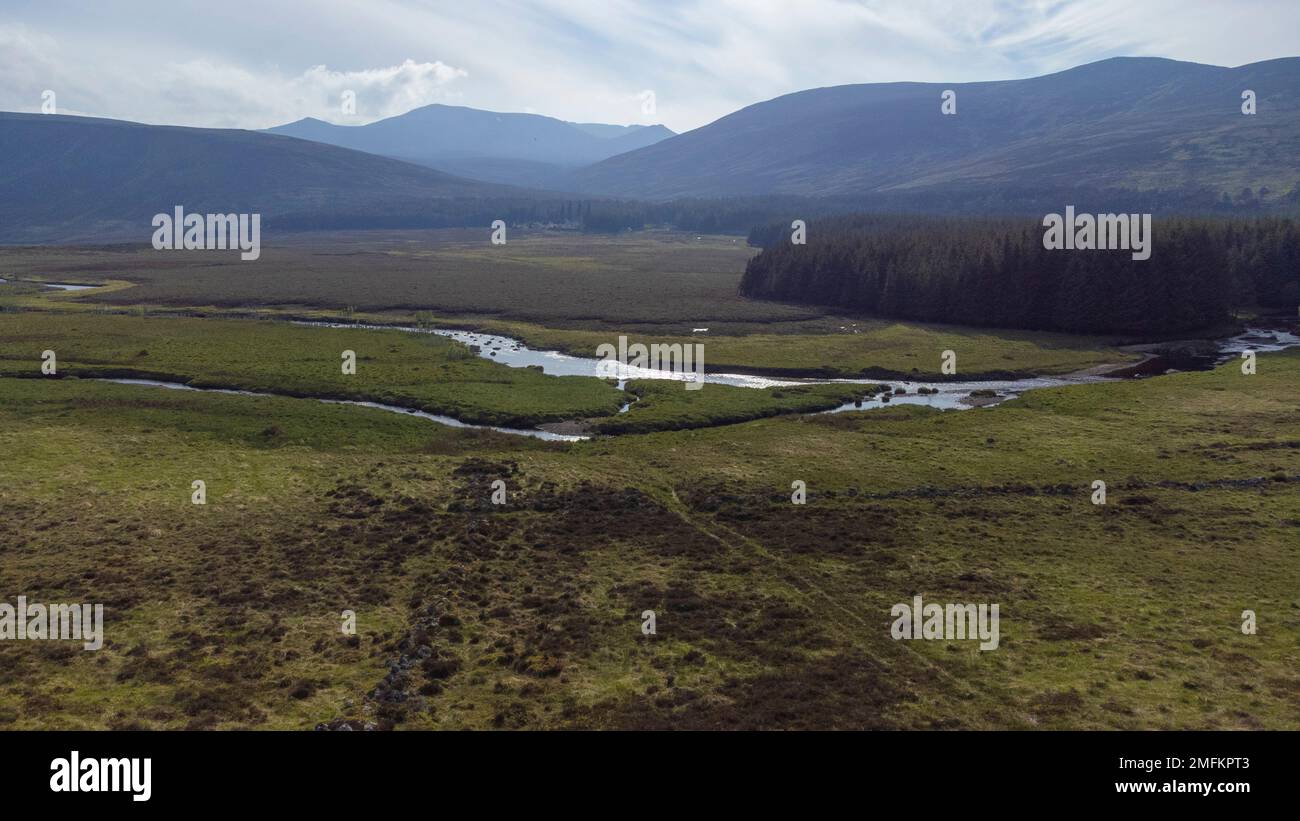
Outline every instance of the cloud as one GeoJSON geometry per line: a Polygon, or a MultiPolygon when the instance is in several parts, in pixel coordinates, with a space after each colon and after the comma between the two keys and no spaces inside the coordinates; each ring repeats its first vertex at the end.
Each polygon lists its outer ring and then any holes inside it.
{"type": "Polygon", "coordinates": [[[242,127],[266,127],[309,116],[340,124],[359,124],[399,114],[430,103],[454,101],[459,97],[449,86],[469,72],[438,61],[418,63],[408,58],[398,65],[351,71],[331,70],[327,65],[314,65],[297,75],[286,76],[274,71],[255,72],[238,66],[198,60],[169,65],[158,72],[159,93],[190,111],[238,112],[239,123],[228,122],[225,114],[215,114],[205,125],[238,125],[242,127]],[[355,106],[350,110],[343,105],[345,91],[350,93],[355,106]]]}
{"type": "Polygon", "coordinates": [[[318,64],[291,75],[275,67],[249,66],[211,57],[163,61],[144,67],[134,52],[106,62],[98,50],[68,47],[60,38],[35,31],[24,25],[0,25],[0,107],[12,111],[39,112],[44,90],[56,91],[60,114],[85,114],[151,122],[197,126],[263,128],[308,116],[344,124],[366,123],[435,102],[453,102],[460,99],[452,84],[469,76],[467,71],[439,61],[419,62],[408,58],[396,65],[345,71],[318,64]],[[342,106],[343,93],[350,91],[355,98],[355,113],[347,113],[342,106]]]}
{"type": "Polygon", "coordinates": [[[54,38],[18,24],[0,25],[0,79],[0,108],[11,111],[40,112],[42,96],[47,89],[57,91],[66,86],[63,72],[58,63],[49,56],[56,47],[54,38]]]}
{"type": "Polygon", "coordinates": [[[531,110],[570,120],[626,123],[645,122],[641,91],[655,91],[655,119],[679,131],[705,124],[748,104],[807,88],[848,83],[906,81],[961,82],[1034,76],[1119,54],[1153,55],[1229,66],[1300,53],[1300,4],[1290,0],[1022,0],[668,0],[487,0],[461,4],[430,0],[313,0],[306,15],[301,0],[226,0],[216,6],[197,0],[120,0],[108,5],[57,0],[6,0],[7,24],[0,24],[0,108],[36,110],[42,88],[58,89],[61,106],[129,119],[194,125],[264,127],[309,115],[336,122],[365,122],[432,102],[451,102],[491,110],[531,110]],[[357,94],[357,115],[343,115],[338,98],[349,87],[357,94]]]}
{"type": "Polygon", "coordinates": [[[312,115],[336,122],[367,122],[402,113],[427,104],[452,99],[446,87],[457,79],[468,77],[468,71],[447,65],[439,61],[420,63],[407,59],[398,66],[357,71],[333,71],[322,65],[312,67],[287,85],[297,104],[304,107],[315,107],[320,113],[312,115]],[[350,91],[356,98],[356,112],[351,114],[341,112],[340,100],[343,94],[350,91]]]}

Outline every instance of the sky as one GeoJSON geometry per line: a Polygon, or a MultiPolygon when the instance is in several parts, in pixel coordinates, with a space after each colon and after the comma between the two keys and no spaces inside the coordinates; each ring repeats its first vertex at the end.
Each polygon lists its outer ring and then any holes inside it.
{"type": "Polygon", "coordinates": [[[160,124],[261,129],[310,116],[341,124],[363,124],[432,103],[544,114],[575,122],[663,124],[679,132],[699,127],[744,106],[807,88],[854,83],[903,81],[960,82],[1031,77],[1114,56],[1157,56],[1227,66],[1300,55],[1300,0],[854,0],[459,0],[79,0],[0,0],[0,110],[36,112],[47,98],[60,114],[85,114],[160,124]]]}

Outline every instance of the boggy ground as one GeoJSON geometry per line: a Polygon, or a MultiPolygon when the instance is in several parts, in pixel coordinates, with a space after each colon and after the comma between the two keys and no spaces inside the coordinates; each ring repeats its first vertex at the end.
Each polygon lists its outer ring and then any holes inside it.
{"type": "Polygon", "coordinates": [[[616,344],[620,335],[647,344],[704,343],[707,370],[832,377],[939,378],[943,351],[955,351],[960,378],[988,378],[1063,373],[1133,360],[1135,355],[1115,348],[1116,339],[1018,331],[977,329],[838,316],[812,308],[741,298],[736,291],[746,261],[755,251],[741,238],[648,231],[611,237],[568,233],[514,234],[506,246],[491,246],[488,231],[457,230],[268,236],[261,259],[249,263],[228,252],[158,252],[147,246],[0,248],[0,279],[105,284],[91,291],[38,293],[23,283],[0,285],[0,308],[72,313],[103,311],[220,316],[273,316],[469,328],[513,336],[534,347],[593,357],[601,344],[616,344]]]}
{"type": "Polygon", "coordinates": [[[89,653],[62,642],[0,642],[0,727],[506,728],[611,727],[790,728],[1295,728],[1300,710],[1300,468],[1300,352],[1261,356],[1254,377],[1231,363],[1213,372],[1041,391],[991,409],[942,413],[914,406],[822,417],[781,417],[709,429],[622,436],[566,446],[441,427],[418,419],[297,399],[187,394],[83,381],[0,378],[0,585],[6,599],[105,603],[105,648],[89,653]],[[916,595],[934,602],[999,603],[1001,646],[983,653],[971,641],[892,641],[889,608],[916,595]],[[207,481],[207,505],[190,504],[190,481],[207,481]],[[1108,504],[1091,504],[1093,480],[1108,482],[1108,504]],[[1240,632],[1244,609],[1258,613],[1258,635],[1240,632]],[[792,481],[808,483],[807,505],[790,503],[792,481]],[[342,610],[356,611],[358,635],[340,631],[342,610]],[[656,610],[657,634],[643,636],[641,613],[656,610]],[[492,504],[493,481],[505,481],[506,503],[492,504]]]}

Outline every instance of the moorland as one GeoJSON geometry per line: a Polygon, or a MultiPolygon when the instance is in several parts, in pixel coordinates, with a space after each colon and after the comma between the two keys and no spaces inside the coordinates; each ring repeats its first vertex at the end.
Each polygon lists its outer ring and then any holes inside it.
{"type": "Polygon", "coordinates": [[[0,642],[0,728],[50,728],[1294,728],[1300,696],[1300,471],[1300,350],[1260,355],[1254,375],[1229,362],[1211,370],[1036,390],[993,407],[956,411],[904,406],[831,414],[812,413],[864,390],[861,384],[790,390],[631,384],[505,367],[445,338],[386,329],[303,327],[286,319],[471,328],[510,335],[533,346],[587,354],[614,335],[698,341],[707,326],[708,367],[837,377],[879,372],[938,378],[942,350],[957,350],[964,374],[1058,374],[1135,361],[1128,339],[894,321],[740,297],[736,288],[752,250],[738,237],[647,232],[610,237],[536,233],[492,249],[485,232],[361,232],[270,241],[256,264],[217,254],[172,254],[127,246],[4,248],[0,256],[0,410],[0,587],[38,600],[103,602],[107,621],[103,649],[87,653],[63,643],[0,642]],[[1001,643],[992,653],[966,641],[893,641],[889,608],[913,598],[1001,604],[1001,643]],[[495,424],[527,425],[583,417],[613,424],[607,434],[567,444],[439,423],[315,398],[368,399],[495,424]],[[203,393],[100,381],[105,376],[148,378],[272,394],[203,393]],[[356,377],[339,372],[340,350],[358,352],[356,377]],[[58,352],[59,374],[41,375],[42,351],[58,352]],[[38,281],[103,286],[55,293],[38,281]],[[1243,610],[1259,615],[1256,635],[1241,632],[1243,610]],[[206,505],[192,504],[192,481],[206,482],[206,505]],[[792,504],[792,483],[806,483],[807,504],[792,504]],[[1093,504],[1094,481],[1107,482],[1107,504],[1093,504]],[[644,610],[656,611],[656,633],[642,633],[644,610]],[[356,634],[341,631],[344,610],[356,614],[356,634]]]}

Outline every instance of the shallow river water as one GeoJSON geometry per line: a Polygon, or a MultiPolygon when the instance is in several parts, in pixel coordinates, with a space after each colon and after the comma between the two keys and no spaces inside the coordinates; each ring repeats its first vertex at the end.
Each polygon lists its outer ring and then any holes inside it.
{"type": "MultiPolygon", "coordinates": [[[[51,283],[45,282],[37,283],[33,282],[29,284],[39,284],[51,289],[57,290],[76,291],[92,289],[101,286],[95,285],[85,285],[62,283],[51,283]]],[[[0,284],[4,284],[10,281],[0,278],[0,284]]]]}
{"type": "MultiPolygon", "coordinates": [[[[861,403],[849,403],[825,413],[867,409],[900,403],[925,405],[941,409],[965,409],[973,406],[967,399],[973,390],[993,390],[999,395],[990,402],[979,403],[986,406],[1013,398],[1029,390],[1110,381],[1115,378],[1090,375],[1072,375],[1001,380],[935,382],[871,379],[800,379],[741,374],[706,373],[701,380],[707,384],[720,384],[751,388],[762,388],[816,384],[887,384],[905,389],[905,393],[891,395],[888,403],[881,398],[884,394],[864,399],[861,403]],[[921,394],[916,391],[922,388],[938,392],[921,394]]],[[[512,338],[477,332],[406,326],[388,326],[301,322],[296,324],[341,328],[393,329],[414,333],[428,333],[450,338],[478,349],[478,356],[513,367],[537,367],[549,375],[605,376],[600,359],[574,356],[556,351],[535,350],[512,338]]],[[[1288,331],[1248,329],[1244,334],[1221,341],[1215,364],[1234,357],[1246,349],[1261,352],[1277,351],[1300,344],[1300,338],[1288,331]]],[[[619,372],[620,386],[628,379],[654,379],[682,381],[688,377],[676,372],[624,366],[619,372]]]]}

